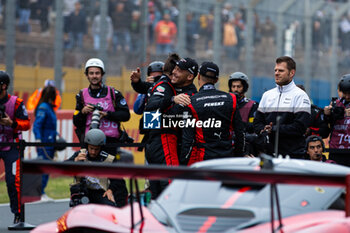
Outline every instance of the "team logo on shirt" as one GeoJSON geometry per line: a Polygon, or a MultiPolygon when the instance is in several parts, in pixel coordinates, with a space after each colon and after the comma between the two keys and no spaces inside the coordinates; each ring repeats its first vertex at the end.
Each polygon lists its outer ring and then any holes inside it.
{"type": "Polygon", "coordinates": [[[164,92],[165,90],[165,88],[161,86],[159,86],[155,89],[159,92],[164,92]]]}
{"type": "Polygon", "coordinates": [[[157,111],[148,112],[144,112],[143,119],[143,128],[146,129],[160,129],[161,127],[161,114],[158,109],[157,111]]]}

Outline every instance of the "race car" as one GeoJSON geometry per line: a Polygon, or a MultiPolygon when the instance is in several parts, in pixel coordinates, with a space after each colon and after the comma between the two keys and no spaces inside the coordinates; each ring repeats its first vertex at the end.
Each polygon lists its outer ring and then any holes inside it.
{"type": "MultiPolygon", "coordinates": [[[[274,229],[289,229],[293,232],[311,227],[306,222],[311,222],[315,225],[328,223],[335,219],[345,221],[344,187],[347,174],[350,174],[350,168],[332,164],[302,160],[286,159],[278,158],[263,160],[256,158],[231,158],[206,161],[194,164],[191,168],[162,168],[138,167],[121,169],[107,170],[112,166],[104,167],[100,165],[86,171],[87,175],[92,170],[101,175],[102,171],[98,172],[99,168],[109,176],[121,177],[125,176],[137,178],[144,177],[153,178],[175,178],[163,193],[147,207],[133,203],[121,209],[106,206],[90,204],[80,205],[68,211],[56,221],[38,226],[32,232],[36,233],[61,232],[204,232],[265,232],[274,229]],[[289,228],[295,226],[297,220],[300,228],[289,228]],[[327,215],[331,217],[327,221],[323,221],[327,215]]],[[[36,172],[55,171],[62,174],[83,174],[82,164],[75,172],[66,168],[59,169],[59,163],[44,166],[42,162],[36,172]]],[[[35,164],[24,164],[24,170],[35,170],[35,164]]]]}

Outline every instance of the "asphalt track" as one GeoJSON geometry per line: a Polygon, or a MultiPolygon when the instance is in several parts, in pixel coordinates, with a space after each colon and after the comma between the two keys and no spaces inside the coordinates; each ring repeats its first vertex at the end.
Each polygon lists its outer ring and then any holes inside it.
{"type": "MultiPolygon", "coordinates": [[[[29,224],[37,226],[37,225],[49,222],[55,220],[68,210],[69,210],[69,206],[68,199],[61,200],[56,200],[53,202],[39,202],[29,203],[25,204],[25,222],[29,224]]],[[[14,217],[10,210],[9,204],[0,204],[0,233],[17,232],[30,232],[29,230],[23,231],[9,231],[7,226],[11,226],[13,221],[14,217]]]]}

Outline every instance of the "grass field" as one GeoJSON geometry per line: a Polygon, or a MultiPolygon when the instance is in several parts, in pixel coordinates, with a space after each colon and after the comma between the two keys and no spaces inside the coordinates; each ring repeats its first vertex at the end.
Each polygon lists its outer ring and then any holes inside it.
{"type": "MultiPolygon", "coordinates": [[[[48,184],[45,191],[49,197],[56,199],[58,199],[69,198],[70,196],[69,184],[73,183],[73,178],[71,177],[57,177],[55,178],[50,178],[48,184]]],[[[9,201],[6,185],[5,181],[0,181],[0,203],[8,203],[9,201]]],[[[144,179],[139,179],[138,184],[140,191],[144,189],[144,179]]],[[[129,183],[126,179],[127,187],[129,190],[129,183]]]]}
{"type": "MultiPolygon", "coordinates": [[[[57,199],[69,198],[70,194],[69,189],[69,185],[74,180],[70,177],[57,177],[55,178],[50,178],[48,184],[48,185],[45,190],[48,196],[57,199]]],[[[6,185],[5,181],[0,181],[0,203],[7,203],[9,202],[6,185]]]]}

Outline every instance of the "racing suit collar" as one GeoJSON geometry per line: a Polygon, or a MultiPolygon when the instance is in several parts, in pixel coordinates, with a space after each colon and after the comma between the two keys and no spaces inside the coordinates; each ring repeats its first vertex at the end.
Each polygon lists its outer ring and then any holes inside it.
{"type": "Polygon", "coordinates": [[[292,80],[289,84],[281,86],[280,86],[276,84],[277,88],[280,93],[287,92],[291,90],[296,86],[294,82],[294,80],[292,80]]]}
{"type": "Polygon", "coordinates": [[[169,77],[170,76],[168,76],[165,74],[161,75],[161,76],[158,81],[158,82],[162,81],[166,81],[170,82],[171,81],[169,77]]]}
{"type": "Polygon", "coordinates": [[[204,90],[215,90],[216,89],[214,84],[210,83],[207,83],[203,85],[199,90],[199,91],[204,90]]]}
{"type": "Polygon", "coordinates": [[[184,91],[192,89],[194,85],[193,83],[192,83],[188,85],[183,87],[175,87],[175,90],[178,92],[183,93],[184,91]]]}
{"type": "Polygon", "coordinates": [[[157,82],[162,76],[163,75],[159,75],[154,77],[154,82],[157,82]]]}

